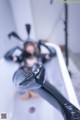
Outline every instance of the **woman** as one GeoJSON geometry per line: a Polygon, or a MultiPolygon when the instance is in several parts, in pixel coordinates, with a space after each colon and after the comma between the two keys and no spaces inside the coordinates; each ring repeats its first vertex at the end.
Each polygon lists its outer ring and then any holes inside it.
{"type": "MultiPolygon", "coordinates": [[[[39,52],[37,48],[37,46],[34,42],[28,41],[29,42],[25,42],[24,45],[24,51],[21,56],[22,57],[17,58],[16,55],[13,59],[13,61],[16,61],[14,62],[19,61],[21,62],[21,67],[19,68],[20,69],[15,72],[18,72],[19,71],[18,76],[23,73],[20,71],[24,71],[23,75],[25,72],[29,72],[33,70],[39,61],[38,59],[39,57],[39,52]]],[[[32,91],[28,91],[23,93],[23,91],[26,91],[22,89],[24,89],[24,88],[19,90],[19,89],[18,87],[18,92],[19,94],[18,95],[21,99],[26,100],[30,98],[35,98],[39,97],[38,94],[37,94],[32,91]]],[[[17,83],[20,81],[17,81],[21,79],[18,77],[18,79],[15,79],[15,73],[13,79],[14,79],[13,82],[17,88],[17,83]]]]}

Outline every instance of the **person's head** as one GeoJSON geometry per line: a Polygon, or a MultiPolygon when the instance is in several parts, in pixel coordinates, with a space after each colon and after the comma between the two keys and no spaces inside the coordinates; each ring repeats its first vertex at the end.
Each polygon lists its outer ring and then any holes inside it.
{"type": "Polygon", "coordinates": [[[31,41],[28,41],[24,43],[24,50],[29,53],[32,53],[36,51],[36,47],[35,43],[31,41]]]}
{"type": "Polygon", "coordinates": [[[27,59],[27,63],[28,63],[32,66],[35,62],[35,60],[36,62],[39,55],[39,53],[36,43],[35,43],[31,41],[28,41],[24,43],[24,49],[26,53],[27,59]]]}

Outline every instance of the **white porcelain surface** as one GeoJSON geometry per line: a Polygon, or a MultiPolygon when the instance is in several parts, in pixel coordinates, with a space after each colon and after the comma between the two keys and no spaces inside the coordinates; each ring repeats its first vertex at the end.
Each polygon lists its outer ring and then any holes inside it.
{"type": "MultiPolygon", "coordinates": [[[[64,120],[60,112],[58,111],[47,102],[40,97],[41,98],[34,99],[30,99],[26,101],[22,100],[18,97],[16,96],[16,92],[12,81],[12,77],[14,73],[18,68],[19,67],[16,63],[8,62],[7,62],[4,58],[0,60],[0,113],[2,113],[6,112],[8,115],[8,120],[64,120]],[[36,110],[32,113],[30,112],[30,108],[32,108],[32,107],[36,110]]],[[[46,71],[46,76],[47,80],[57,88],[68,100],[69,98],[68,94],[64,80],[64,78],[63,73],[62,73],[60,64],[58,58],[59,60],[58,56],[54,58],[47,64],[45,65],[46,71]]],[[[76,103],[74,101],[73,99],[73,102],[75,105],[76,103]]],[[[76,99],[76,95],[75,97],[74,99],[76,99]]],[[[74,92],[73,94],[75,94],[74,92]]]]}

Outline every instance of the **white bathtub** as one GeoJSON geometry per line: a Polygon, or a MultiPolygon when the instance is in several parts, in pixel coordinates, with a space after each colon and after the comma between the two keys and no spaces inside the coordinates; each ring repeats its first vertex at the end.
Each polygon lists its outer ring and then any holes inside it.
{"type": "MultiPolygon", "coordinates": [[[[16,94],[16,92],[14,86],[12,82],[12,77],[15,71],[18,69],[19,65],[15,63],[9,62],[7,62],[3,57],[0,61],[0,114],[5,113],[7,114],[7,120],[64,120],[63,117],[59,111],[58,111],[47,102],[40,97],[36,99],[32,99],[25,101],[20,99],[16,94]]],[[[48,77],[47,77],[50,82],[64,95],[67,99],[77,107],[79,108],[79,105],[73,88],[68,72],[65,64],[63,58],[61,51],[58,46],[48,43],[46,44],[50,46],[51,46],[56,50],[57,56],[52,59],[49,63],[45,65],[46,69],[46,73],[48,77]]]]}

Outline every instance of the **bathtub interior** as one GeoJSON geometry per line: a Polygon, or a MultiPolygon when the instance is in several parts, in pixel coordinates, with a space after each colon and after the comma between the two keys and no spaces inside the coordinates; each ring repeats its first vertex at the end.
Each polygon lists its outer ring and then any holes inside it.
{"type": "MultiPolygon", "coordinates": [[[[34,99],[25,100],[21,100],[16,94],[16,92],[12,82],[12,77],[15,71],[18,69],[19,65],[15,63],[15,64],[11,62],[6,61],[4,58],[0,60],[0,113],[7,113],[8,117],[8,120],[38,120],[45,120],[43,119],[50,120],[64,120],[64,119],[60,112],[49,104],[49,103],[42,98],[41,97],[34,99]]],[[[53,58],[53,59],[43,66],[46,68],[46,79],[58,89],[68,100],[68,96],[66,88],[64,84],[63,75],[62,75],[60,66],[59,61],[57,55],[53,58]]]]}

